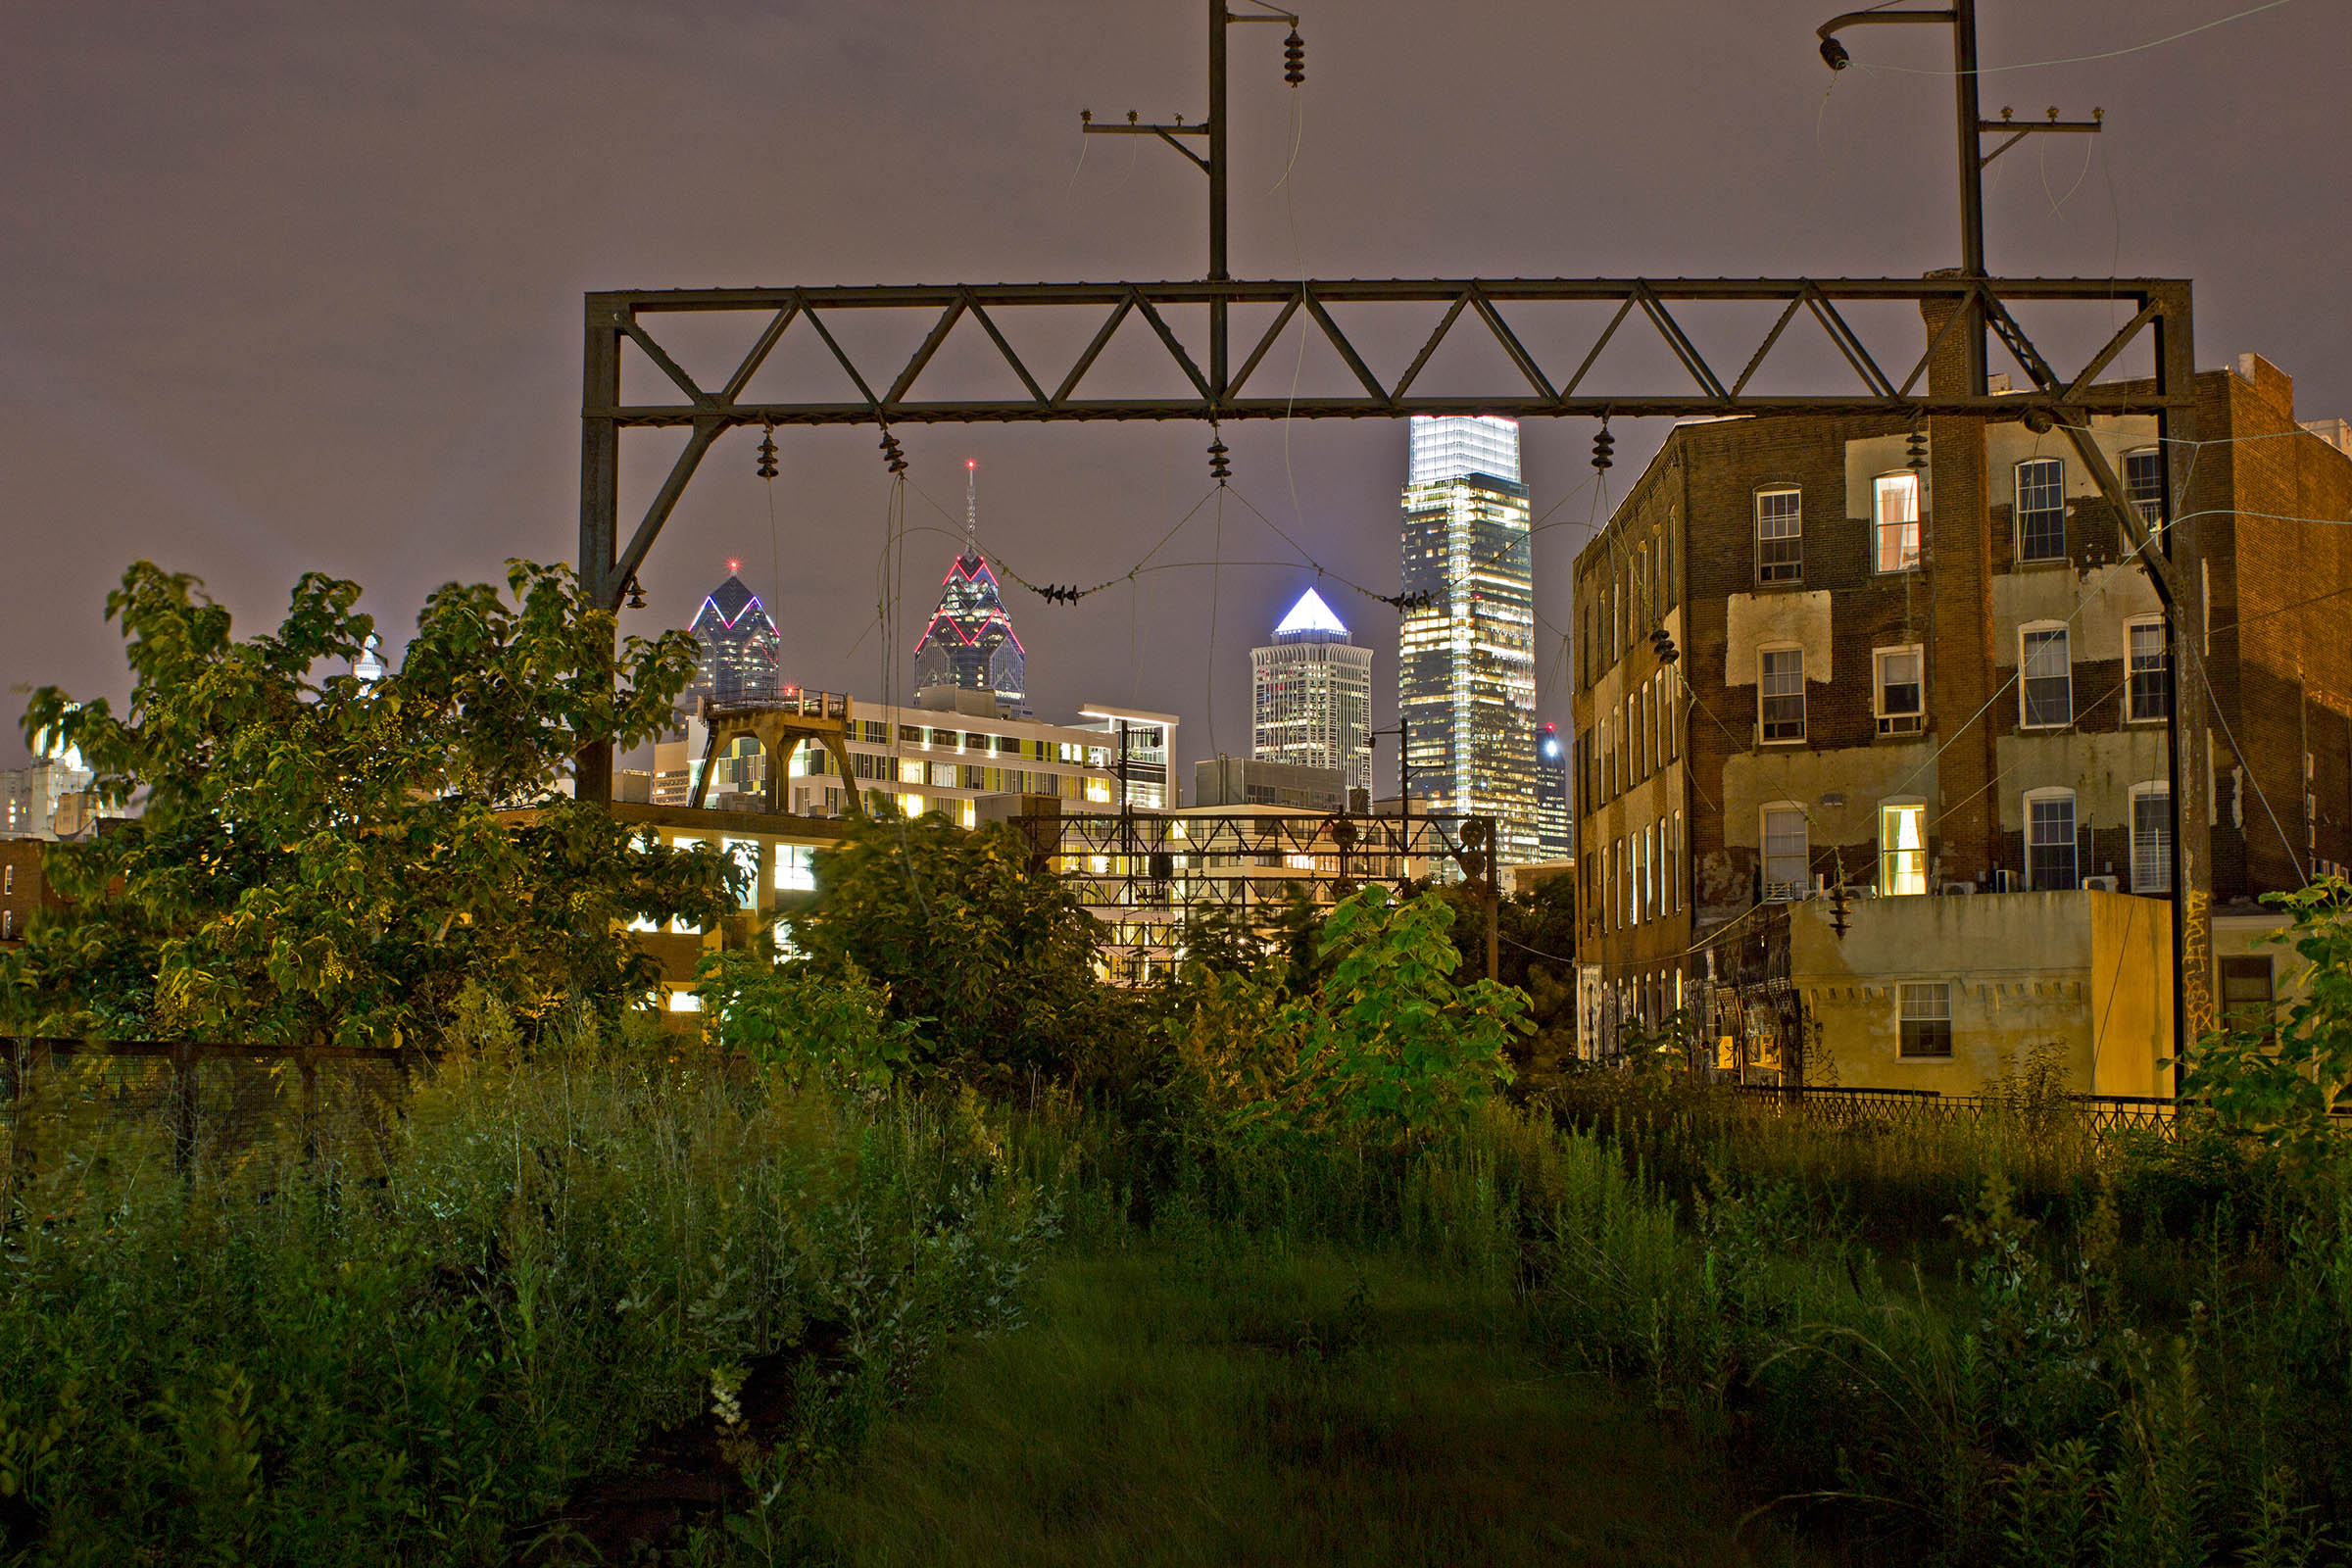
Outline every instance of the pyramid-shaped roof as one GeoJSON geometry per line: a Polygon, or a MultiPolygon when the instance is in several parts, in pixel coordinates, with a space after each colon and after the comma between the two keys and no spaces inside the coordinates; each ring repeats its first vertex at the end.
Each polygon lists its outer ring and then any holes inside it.
{"type": "Polygon", "coordinates": [[[1349,631],[1311,586],[1301,596],[1275,629],[1276,637],[1298,637],[1310,635],[1334,635],[1345,640],[1349,631]]]}

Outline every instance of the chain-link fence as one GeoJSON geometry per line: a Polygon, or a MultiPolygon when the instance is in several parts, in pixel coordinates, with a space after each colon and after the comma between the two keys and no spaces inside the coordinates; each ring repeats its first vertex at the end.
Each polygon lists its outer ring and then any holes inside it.
{"type": "Polygon", "coordinates": [[[181,1172],[233,1164],[263,1151],[283,1150],[359,1165],[376,1164],[414,1064],[410,1054],[166,1042],[95,1042],[0,1038],[0,1170],[20,1176],[71,1158],[154,1159],[181,1172]]]}

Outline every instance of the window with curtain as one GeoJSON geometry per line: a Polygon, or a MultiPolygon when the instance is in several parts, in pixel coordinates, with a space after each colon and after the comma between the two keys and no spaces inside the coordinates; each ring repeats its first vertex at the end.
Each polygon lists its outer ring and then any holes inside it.
{"type": "Polygon", "coordinates": [[[2026,562],[2062,560],[2066,557],[2063,465],[2058,459],[2034,459],[2019,464],[2016,470],[2016,517],[2019,541],[2019,559],[2026,562]]]}
{"type": "Polygon", "coordinates": [[[2034,891],[2066,891],[2078,887],[2075,799],[2071,793],[2028,797],[2026,857],[2029,887],[2034,891]]]}
{"type": "Polygon", "coordinates": [[[1928,859],[1925,842],[1925,805],[1914,802],[1883,805],[1880,815],[1880,894],[1888,896],[1921,895],[1928,891],[1928,859]]]}
{"type": "Polygon", "coordinates": [[[2025,727],[2061,727],[2071,722],[2071,665],[2068,629],[2062,626],[2023,630],[2021,634],[2021,724],[2025,727]]]}
{"type": "Polygon", "coordinates": [[[1924,727],[1924,654],[1920,648],[1880,649],[1874,652],[1875,711],[1877,731],[1880,735],[1916,734],[1924,727]]]}
{"type": "Polygon", "coordinates": [[[1881,476],[1874,481],[1875,569],[1883,574],[1916,568],[1920,558],[1919,486],[1917,473],[1905,472],[1881,476]]]}

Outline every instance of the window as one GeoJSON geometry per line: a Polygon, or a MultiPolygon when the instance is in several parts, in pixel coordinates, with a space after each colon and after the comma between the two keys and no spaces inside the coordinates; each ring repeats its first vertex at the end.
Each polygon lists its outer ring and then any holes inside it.
{"type": "Polygon", "coordinates": [[[2271,1032],[2275,1021],[2275,984],[2272,958],[2268,956],[2224,956],[2220,961],[2221,1003],[2224,1021],[2228,1027],[2271,1032]]]}
{"type": "Polygon", "coordinates": [[[2071,722],[2071,667],[2067,628],[2063,626],[2047,626],[2021,630],[2021,726],[2031,728],[2061,727],[2071,722]]]}
{"type": "Polygon", "coordinates": [[[1678,810],[1673,814],[1672,845],[1669,858],[1669,894],[1671,906],[1677,911],[1680,907],[1680,891],[1682,884],[1680,866],[1685,848],[1683,840],[1682,812],[1678,810]]]}
{"type": "Polygon", "coordinates": [[[2072,890],[2078,885],[2075,800],[2071,791],[2058,791],[2026,797],[2027,820],[2026,858],[2029,889],[2034,891],[2072,890]]]}
{"type": "Polygon", "coordinates": [[[1905,1058],[1948,1058],[1952,1054],[1949,982],[1898,982],[1898,1056],[1905,1058]]]}
{"type": "Polygon", "coordinates": [[[1760,491],[1756,497],[1757,579],[1758,583],[1794,582],[1801,580],[1801,492],[1794,489],[1760,491]]]}
{"type": "Polygon", "coordinates": [[[919,784],[925,781],[927,772],[926,763],[920,759],[901,759],[899,762],[899,782],[919,784]]]}
{"type": "Polygon", "coordinates": [[[2159,618],[2128,623],[2128,719],[2135,722],[2163,720],[2167,716],[2170,701],[2170,670],[2164,624],[2159,618]]]}
{"type": "Polygon", "coordinates": [[[2145,523],[2154,526],[2164,522],[2167,509],[2165,478],[2160,451],[2152,448],[2125,454],[2124,476],[2127,490],[2145,523]]]}
{"type": "Polygon", "coordinates": [[[959,787],[960,767],[953,762],[931,762],[928,769],[928,783],[933,787],[954,788],[959,787]]]}
{"type": "Polygon", "coordinates": [[[1803,656],[1800,649],[1762,650],[1759,657],[1759,697],[1761,735],[1764,741],[1801,741],[1805,734],[1803,656]]]}
{"type": "Polygon", "coordinates": [[[2019,559],[2026,562],[2062,560],[2066,556],[2063,465],[2057,459],[2037,459],[2019,464],[2016,470],[2016,515],[2019,539],[2019,559]]]}
{"type": "Polygon", "coordinates": [[[898,728],[898,737],[901,743],[917,744],[923,743],[925,731],[922,726],[900,724],[898,728]]]}
{"type": "Polygon", "coordinates": [[[1884,896],[1922,895],[1928,891],[1927,852],[1925,845],[1925,805],[1920,803],[1883,804],[1880,815],[1880,868],[1879,891],[1884,896]]]}
{"type": "Polygon", "coordinates": [[[1646,899],[1647,834],[1645,829],[1633,835],[1631,842],[1631,886],[1629,894],[1629,918],[1631,923],[1638,924],[1647,918],[1646,899]]]}
{"type": "Polygon", "coordinates": [[[2131,888],[2135,894],[2169,893],[2172,885],[2172,866],[2169,782],[2137,785],[2131,791],[2131,888]]]}
{"type": "Polygon", "coordinates": [[[1920,543],[1917,474],[1907,472],[1881,476],[1874,481],[1875,569],[1883,573],[1913,569],[1919,564],[1920,543]]]}
{"type": "Polygon", "coordinates": [[[1881,649],[1874,652],[1874,680],[1877,732],[1882,735],[1918,734],[1924,726],[1924,656],[1920,647],[1881,649]]]}
{"type": "Polygon", "coordinates": [[[1805,888],[1810,858],[1805,817],[1801,808],[1792,806],[1766,808],[1763,812],[1763,867],[1765,900],[1787,899],[1800,895],[1805,888]]]}

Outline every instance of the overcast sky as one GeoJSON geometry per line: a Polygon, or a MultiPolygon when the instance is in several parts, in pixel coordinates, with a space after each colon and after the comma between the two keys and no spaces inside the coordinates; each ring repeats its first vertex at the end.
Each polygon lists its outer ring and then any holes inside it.
{"type": "MultiPolygon", "coordinates": [[[[198,573],[248,632],[271,626],[304,569],[356,577],[394,648],[436,584],[494,575],[507,556],[569,560],[576,548],[580,295],[595,287],[1197,277],[1205,181],[1161,145],[1078,136],[1076,110],[1196,119],[1203,108],[1199,0],[753,3],[1,3],[0,506],[7,545],[0,682],[118,695],[126,683],[103,596],[134,557],[198,573]]],[[[1279,27],[1235,32],[1233,271],[1242,276],[1913,274],[1956,261],[1947,34],[1925,26],[1859,29],[1834,90],[1811,32],[1833,2],[1328,0],[1305,14],[1308,84],[1296,99],[1280,81],[1279,27]]],[[[1984,109],[2106,111],[2103,135],[2036,137],[1995,165],[1986,203],[1994,273],[2193,276],[2200,366],[2255,349],[2295,375],[2300,416],[2352,416],[2352,325],[2343,277],[2352,188],[2352,2],[2293,0],[2154,49],[2133,46],[2243,10],[2247,0],[1985,0],[1984,109]]],[[[788,670],[807,684],[883,696],[875,580],[888,492],[871,431],[787,432],[773,492],[753,474],[755,434],[717,448],[641,573],[650,602],[631,629],[684,623],[733,556],[783,627],[788,670]]],[[[1119,578],[1208,488],[1197,426],[907,428],[911,500],[904,638],[919,627],[955,545],[967,458],[979,462],[983,536],[1034,582],[1119,578]]],[[[1040,716],[1105,700],[1178,712],[1183,761],[1221,750],[1248,751],[1248,652],[1315,574],[1310,566],[1231,565],[1209,569],[1159,570],[1065,609],[1010,591],[1040,716]]],[[[1237,487],[1337,574],[1394,591],[1404,431],[1381,422],[1228,425],[1237,487]]],[[[1569,625],[1567,566],[1588,534],[1591,424],[1529,427],[1525,464],[1540,514],[1538,606],[1551,629],[1569,625]]],[[[1296,554],[1237,504],[1197,514],[1158,559],[1276,563],[1296,554]]],[[[1376,712],[1394,714],[1395,612],[1328,580],[1323,592],[1375,659],[1376,712]]],[[[1568,717],[1556,634],[1540,658],[1542,716],[1568,717]]],[[[1661,432],[1620,424],[1619,494],[1661,432]]],[[[630,495],[650,490],[656,436],[629,459],[630,495]]]]}

